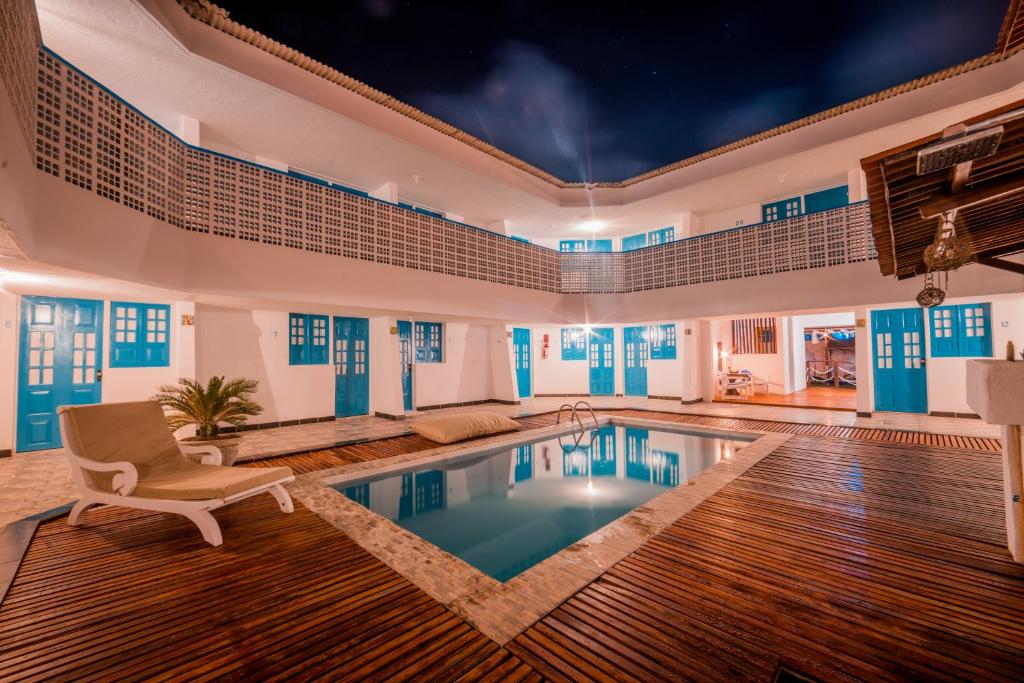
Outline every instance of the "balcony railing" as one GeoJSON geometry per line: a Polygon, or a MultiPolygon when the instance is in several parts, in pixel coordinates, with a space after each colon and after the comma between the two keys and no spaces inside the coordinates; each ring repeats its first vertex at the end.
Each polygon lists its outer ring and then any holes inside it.
{"type": "Polygon", "coordinates": [[[38,53],[36,165],[42,171],[139,212],[191,232],[474,279],[554,293],[626,293],[832,266],[875,258],[866,202],[780,221],[733,229],[623,253],[562,253],[474,227],[414,211],[325,182],[316,182],[187,144],[44,47],[38,53]]]}

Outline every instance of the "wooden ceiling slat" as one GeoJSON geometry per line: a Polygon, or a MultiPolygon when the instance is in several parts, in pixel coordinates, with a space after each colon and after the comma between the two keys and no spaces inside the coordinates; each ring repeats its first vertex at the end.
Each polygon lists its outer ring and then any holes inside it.
{"type": "MultiPolygon", "coordinates": [[[[905,278],[926,272],[922,252],[933,241],[938,225],[938,218],[923,219],[920,212],[922,205],[950,195],[949,169],[917,176],[917,151],[942,137],[941,130],[932,135],[861,160],[867,179],[867,192],[871,205],[872,228],[882,274],[905,278]]],[[[967,241],[974,253],[983,251],[989,256],[1024,251],[1024,193],[1015,193],[957,212],[957,233],[967,241]]],[[[1005,132],[995,155],[974,161],[969,178],[959,194],[978,193],[1006,184],[1009,179],[1024,177],[1024,117],[1003,123],[1005,132]]],[[[968,125],[984,122],[996,116],[1024,107],[1022,100],[963,122],[968,125]]]]}

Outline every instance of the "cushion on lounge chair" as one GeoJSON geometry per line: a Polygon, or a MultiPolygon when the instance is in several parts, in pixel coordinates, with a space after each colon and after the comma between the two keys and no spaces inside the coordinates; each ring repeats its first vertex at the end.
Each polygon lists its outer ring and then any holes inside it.
{"type": "Polygon", "coordinates": [[[412,429],[422,436],[437,443],[448,444],[480,436],[520,430],[520,424],[504,416],[489,412],[475,412],[417,421],[412,424],[412,429]]]}
{"type": "Polygon", "coordinates": [[[292,473],[288,467],[266,468],[234,468],[222,466],[197,464],[188,460],[184,466],[174,467],[159,467],[147,470],[140,467],[138,483],[132,495],[150,498],[181,500],[202,500],[226,498],[245,491],[289,477],[292,473]]]}

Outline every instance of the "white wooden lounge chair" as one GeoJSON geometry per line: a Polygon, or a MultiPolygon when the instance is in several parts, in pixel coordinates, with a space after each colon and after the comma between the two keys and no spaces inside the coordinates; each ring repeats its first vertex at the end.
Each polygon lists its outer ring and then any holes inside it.
{"type": "Polygon", "coordinates": [[[197,525],[207,543],[218,547],[222,542],[221,530],[210,511],[254,495],[270,492],[285,514],[293,511],[292,500],[282,484],[295,480],[291,469],[286,467],[251,469],[220,466],[220,451],[212,446],[191,446],[176,441],[168,429],[161,406],[155,401],[65,406],[58,409],[62,439],[82,495],[70,512],[68,524],[78,526],[82,514],[92,506],[105,504],[181,514],[197,525]],[[188,455],[199,456],[201,463],[190,459],[188,455]]]}

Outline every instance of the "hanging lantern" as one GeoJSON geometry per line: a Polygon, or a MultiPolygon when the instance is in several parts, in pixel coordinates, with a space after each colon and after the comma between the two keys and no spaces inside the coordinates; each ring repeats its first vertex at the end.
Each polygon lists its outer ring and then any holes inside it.
{"type": "Polygon", "coordinates": [[[955,225],[956,209],[941,214],[940,223],[934,241],[924,250],[923,259],[929,270],[945,271],[954,270],[967,263],[970,258],[970,251],[966,242],[957,236],[955,225]]]}
{"type": "Polygon", "coordinates": [[[939,305],[943,303],[946,295],[945,291],[935,285],[933,273],[929,272],[925,274],[925,286],[918,294],[916,298],[919,305],[924,308],[931,308],[939,305]]]}

